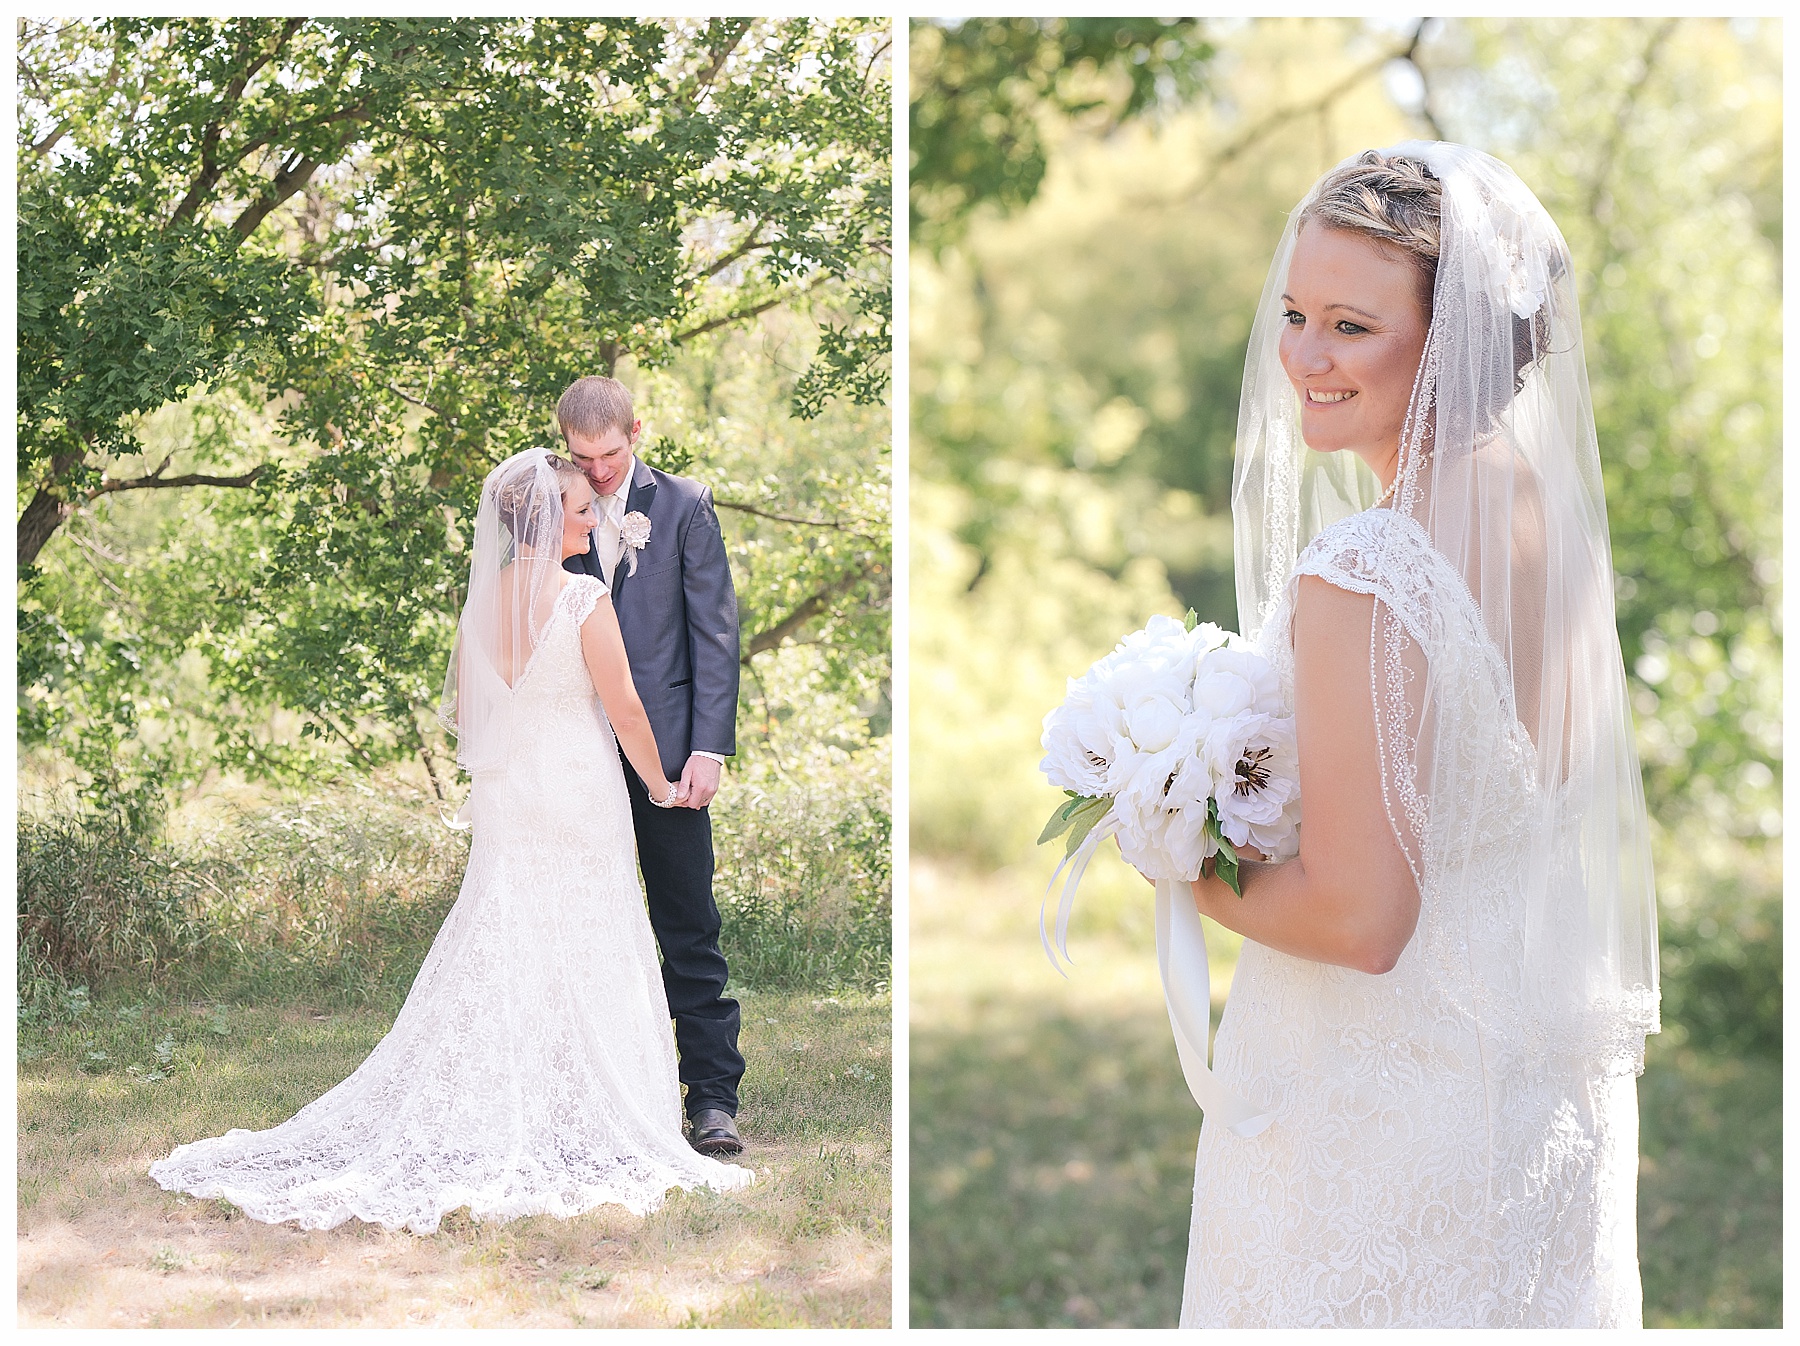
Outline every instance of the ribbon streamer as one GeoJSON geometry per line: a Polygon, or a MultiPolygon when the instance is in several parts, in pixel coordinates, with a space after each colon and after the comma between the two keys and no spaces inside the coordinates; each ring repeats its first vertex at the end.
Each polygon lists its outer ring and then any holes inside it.
{"type": "MultiPolygon", "coordinates": [[[[1207,1049],[1210,1023],[1210,973],[1203,927],[1186,884],[1174,879],[1158,879],[1156,885],[1156,926],[1158,965],[1178,1055],[1190,1093],[1210,1122],[1216,1122],[1247,1138],[1259,1134],[1273,1122],[1275,1116],[1227,1090],[1209,1070],[1207,1049]]],[[[1120,822],[1110,810],[1074,851],[1066,854],[1049,881],[1040,911],[1040,937],[1047,956],[1060,975],[1068,977],[1062,963],[1072,963],[1067,950],[1067,932],[1076,891],[1102,841],[1119,831],[1120,822]],[[1063,879],[1056,920],[1054,947],[1046,920],[1047,901],[1059,878],[1063,879]]]]}
{"type": "Polygon", "coordinates": [[[1120,825],[1116,815],[1110,811],[1090,831],[1076,850],[1065,855],[1047,885],[1045,901],[1040,904],[1040,936],[1047,956],[1061,976],[1068,977],[1061,963],[1073,964],[1067,950],[1067,932],[1074,896],[1089,864],[1102,841],[1118,831],[1120,825]],[[1054,950],[1045,922],[1045,910],[1050,892],[1064,872],[1066,867],[1069,871],[1061,892],[1056,927],[1056,941],[1054,950]],[[1061,954],[1062,963],[1057,960],[1057,951],[1061,954]]]}
{"type": "Polygon", "coordinates": [[[1216,1122],[1247,1138],[1259,1134],[1271,1124],[1275,1116],[1227,1090],[1209,1069],[1207,1048],[1210,1022],[1210,976],[1203,926],[1185,882],[1159,878],[1156,887],[1156,927],[1159,970],[1179,1058],[1190,1093],[1210,1123],[1216,1122]]]}

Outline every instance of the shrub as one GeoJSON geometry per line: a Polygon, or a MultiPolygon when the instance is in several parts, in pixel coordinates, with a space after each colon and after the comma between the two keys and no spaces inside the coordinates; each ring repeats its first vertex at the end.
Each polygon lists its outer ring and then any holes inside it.
{"type": "Polygon", "coordinates": [[[1780,1058],[1782,1042],[1782,918],[1780,892],[1749,890],[1718,894],[1695,911],[1664,915],[1661,929],[1664,1024],[1679,1027],[1691,1045],[1722,1054],[1780,1058]]]}
{"type": "Polygon", "coordinates": [[[118,814],[79,814],[34,818],[21,814],[18,841],[18,941],[24,959],[56,970],[62,979],[98,983],[125,978],[157,982],[204,938],[195,910],[203,879],[179,852],[134,829],[118,814]]]}
{"type": "Polygon", "coordinates": [[[716,888],[723,924],[721,942],[735,983],[749,986],[878,989],[891,977],[891,817],[876,800],[814,785],[771,792],[752,788],[726,795],[714,808],[716,888]]]}
{"type": "MultiPolygon", "coordinates": [[[[19,819],[19,990],[21,1014],[55,1018],[78,988],[159,993],[208,999],[398,1008],[460,888],[469,837],[447,830],[433,812],[407,807],[365,789],[328,791],[245,815],[205,836],[176,843],[97,816],[19,819]]],[[[733,790],[714,807],[723,944],[735,984],[769,988],[874,989],[890,976],[889,816],[882,802],[839,785],[733,790]]]]}

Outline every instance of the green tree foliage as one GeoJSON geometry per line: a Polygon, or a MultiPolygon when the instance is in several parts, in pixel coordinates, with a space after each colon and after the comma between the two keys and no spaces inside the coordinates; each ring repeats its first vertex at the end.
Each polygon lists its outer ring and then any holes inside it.
{"type": "Polygon", "coordinates": [[[1198,19],[980,17],[913,25],[911,37],[912,86],[909,115],[911,225],[915,241],[936,247],[956,237],[975,208],[988,203],[1007,211],[1026,205],[1036,196],[1046,170],[1047,152],[1041,119],[1078,117],[1091,127],[1116,125],[1153,108],[1188,97],[1204,88],[1214,49],[1198,19]]]}
{"type": "MultiPolygon", "coordinates": [[[[166,772],[181,754],[135,724],[199,658],[214,695],[217,761],[262,772],[318,764],[318,746],[360,766],[408,755],[432,763],[430,718],[467,560],[460,550],[485,470],[512,452],[550,439],[555,396],[582,373],[656,370],[753,330],[780,356],[788,412],[821,421],[884,396],[889,335],[889,108],[886,28],[857,20],[121,20],[29,22],[21,28],[19,398],[22,725],[27,741],[70,740],[88,777],[98,781],[128,737],[166,772]],[[76,513],[109,519],[157,550],[106,562],[102,536],[59,537],[76,513]],[[39,563],[47,544],[80,555],[102,586],[39,563]],[[265,730],[271,711],[298,712],[305,743],[277,744],[265,730]],[[120,512],[174,486],[193,506],[120,512]],[[146,641],[167,676],[145,676],[146,641]]],[[[763,538],[764,587],[745,607],[747,649],[848,630],[864,654],[886,629],[882,434],[833,479],[843,492],[763,538]],[[837,515],[854,516],[860,547],[840,546],[837,515]]],[[[646,455],[669,468],[704,460],[704,445],[666,438],[646,455]]],[[[751,509],[778,492],[762,483],[740,502],[751,509]]]]}

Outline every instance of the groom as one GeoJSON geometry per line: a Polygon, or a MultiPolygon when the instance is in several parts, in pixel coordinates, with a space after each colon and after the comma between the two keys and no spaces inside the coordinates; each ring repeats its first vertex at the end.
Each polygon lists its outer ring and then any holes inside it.
{"type": "Polygon", "coordinates": [[[630,764],[624,764],[649,915],[661,951],[663,980],[675,1031],[692,1146],[704,1155],[734,1155],[744,1147],[734,1122],[744,1061],[738,1050],[739,1006],[724,994],[728,968],[719,947],[720,917],[712,892],[713,856],[709,804],[719,787],[725,757],[734,753],[739,651],[736,597],[709,487],[647,467],[632,452],[641,429],[628,388],[612,378],[592,376],[576,380],[558,400],[557,417],[568,455],[593,486],[599,520],[586,554],[564,561],[566,570],[593,575],[609,585],[636,687],[653,727],[665,774],[686,788],[684,804],[658,809],[630,764]]]}

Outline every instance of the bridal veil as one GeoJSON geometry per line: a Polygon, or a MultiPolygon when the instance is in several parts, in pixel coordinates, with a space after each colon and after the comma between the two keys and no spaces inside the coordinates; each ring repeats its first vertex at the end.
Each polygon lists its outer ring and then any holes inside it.
{"type": "MultiPolygon", "coordinates": [[[[1519,967],[1503,971],[1546,1050],[1588,1057],[1607,1075],[1641,1070],[1643,1035],[1658,1028],[1657,937],[1647,821],[1615,620],[1609,537],[1570,252],[1546,210],[1509,167],[1482,153],[1452,144],[1408,141],[1382,153],[1422,162],[1441,187],[1441,232],[1430,325],[1404,431],[1393,508],[1413,520],[1466,586],[1511,693],[1510,709],[1534,745],[1536,779],[1525,874],[1516,886],[1519,967]]],[[[1318,186],[1289,219],[1255,315],[1242,394],[1233,495],[1239,622],[1255,638],[1275,611],[1301,552],[1326,526],[1376,504],[1381,485],[1354,454],[1313,454],[1301,440],[1298,401],[1279,360],[1284,290],[1297,236],[1318,186]]],[[[1378,602],[1369,665],[1389,820],[1423,888],[1434,813],[1465,813],[1481,777],[1445,727],[1456,723],[1418,650],[1423,636],[1378,602]]],[[[1440,853],[1433,883],[1474,883],[1472,869],[1440,853]]],[[[1436,837],[1438,851],[1474,840],[1436,837]]]]}
{"type": "Polygon", "coordinates": [[[501,767],[506,762],[512,731],[513,693],[540,642],[562,585],[561,550],[564,527],[562,488],[552,454],[539,447],[513,455],[494,468],[484,480],[476,517],[469,583],[439,713],[440,720],[457,738],[457,762],[472,776],[501,767]]]}

